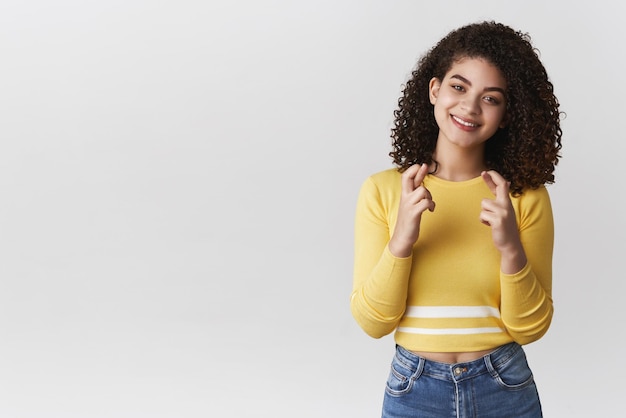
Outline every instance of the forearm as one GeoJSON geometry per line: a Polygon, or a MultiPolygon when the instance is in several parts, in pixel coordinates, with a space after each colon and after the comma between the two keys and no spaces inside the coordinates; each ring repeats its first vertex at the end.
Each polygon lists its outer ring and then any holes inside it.
{"type": "Polygon", "coordinates": [[[519,199],[515,201],[519,215],[519,235],[521,246],[527,259],[522,268],[507,270],[503,260],[501,275],[501,311],[502,319],[511,335],[520,343],[527,343],[535,341],[544,335],[550,326],[554,310],[552,298],[552,259],[554,240],[554,231],[553,218],[549,196],[544,187],[534,190],[529,190],[519,199]]]}
{"type": "Polygon", "coordinates": [[[507,248],[501,251],[501,260],[500,269],[502,273],[510,275],[519,272],[527,265],[528,261],[523,247],[520,241],[518,239],[517,242],[511,245],[507,248]]]}
{"type": "Polygon", "coordinates": [[[408,284],[412,261],[411,257],[402,258],[394,257],[386,246],[376,265],[366,277],[359,277],[359,270],[355,270],[355,283],[351,297],[351,307],[352,313],[357,322],[369,336],[378,338],[388,334],[394,330],[402,317],[406,308],[406,303],[408,284]]]}
{"type": "Polygon", "coordinates": [[[522,270],[514,274],[501,273],[501,318],[511,336],[522,345],[535,341],[544,335],[550,326],[553,314],[553,306],[552,299],[548,291],[543,287],[528,263],[522,270]]]}

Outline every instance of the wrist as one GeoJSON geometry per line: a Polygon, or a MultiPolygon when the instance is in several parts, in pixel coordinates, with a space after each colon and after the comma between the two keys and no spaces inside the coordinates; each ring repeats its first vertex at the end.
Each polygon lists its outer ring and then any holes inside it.
{"type": "Polygon", "coordinates": [[[501,251],[501,269],[502,273],[509,274],[514,274],[522,270],[526,266],[527,262],[527,258],[525,252],[523,248],[520,243],[520,245],[508,248],[501,251]]]}
{"type": "Polygon", "coordinates": [[[406,258],[412,255],[413,245],[412,243],[403,243],[399,242],[392,237],[388,244],[388,248],[390,252],[394,257],[401,258],[406,258]]]}

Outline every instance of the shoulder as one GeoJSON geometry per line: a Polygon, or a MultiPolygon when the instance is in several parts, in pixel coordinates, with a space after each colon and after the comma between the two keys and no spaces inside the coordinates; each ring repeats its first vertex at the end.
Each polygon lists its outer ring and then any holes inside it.
{"type": "Polygon", "coordinates": [[[528,204],[541,202],[548,203],[550,202],[550,199],[548,191],[545,185],[542,185],[538,187],[533,189],[525,189],[521,195],[513,197],[511,198],[520,202],[520,204],[528,204]]]}
{"type": "Polygon", "coordinates": [[[512,197],[513,204],[522,216],[539,216],[543,214],[547,214],[552,215],[552,210],[550,197],[547,189],[545,185],[542,185],[534,189],[526,189],[520,196],[512,197]]]}
{"type": "Polygon", "coordinates": [[[375,203],[383,206],[387,206],[398,199],[401,192],[401,174],[395,167],[372,174],[366,178],[362,184],[359,196],[362,202],[371,205],[375,203]]]}
{"type": "Polygon", "coordinates": [[[387,170],[380,171],[371,175],[365,180],[365,184],[369,184],[381,188],[385,188],[398,185],[401,180],[401,174],[397,168],[385,169],[387,170]]]}

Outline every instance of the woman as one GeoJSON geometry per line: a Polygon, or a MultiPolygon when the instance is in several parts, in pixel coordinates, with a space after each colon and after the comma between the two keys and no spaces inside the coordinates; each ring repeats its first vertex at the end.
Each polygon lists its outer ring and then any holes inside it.
{"type": "Polygon", "coordinates": [[[554,169],[560,157],[561,137],[559,105],[546,72],[527,35],[497,22],[482,22],[465,26],[449,33],[420,59],[403,91],[395,117],[392,156],[397,167],[372,175],[364,182],[358,198],[355,225],[355,263],[351,309],[358,324],[372,337],[379,338],[394,331],[396,350],[385,391],[382,417],[542,417],[539,397],[522,346],[540,339],[548,330],[553,315],[552,288],[553,217],[546,184],[554,182],[554,169]]]}

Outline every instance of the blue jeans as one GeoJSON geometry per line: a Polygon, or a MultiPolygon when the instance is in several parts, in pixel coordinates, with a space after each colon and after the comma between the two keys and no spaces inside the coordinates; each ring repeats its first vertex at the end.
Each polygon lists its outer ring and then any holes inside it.
{"type": "Polygon", "coordinates": [[[407,418],[411,417],[428,418],[509,418],[542,418],[541,406],[535,383],[524,352],[518,343],[510,343],[479,359],[467,363],[447,364],[426,360],[397,345],[385,391],[382,418],[407,418]]]}

